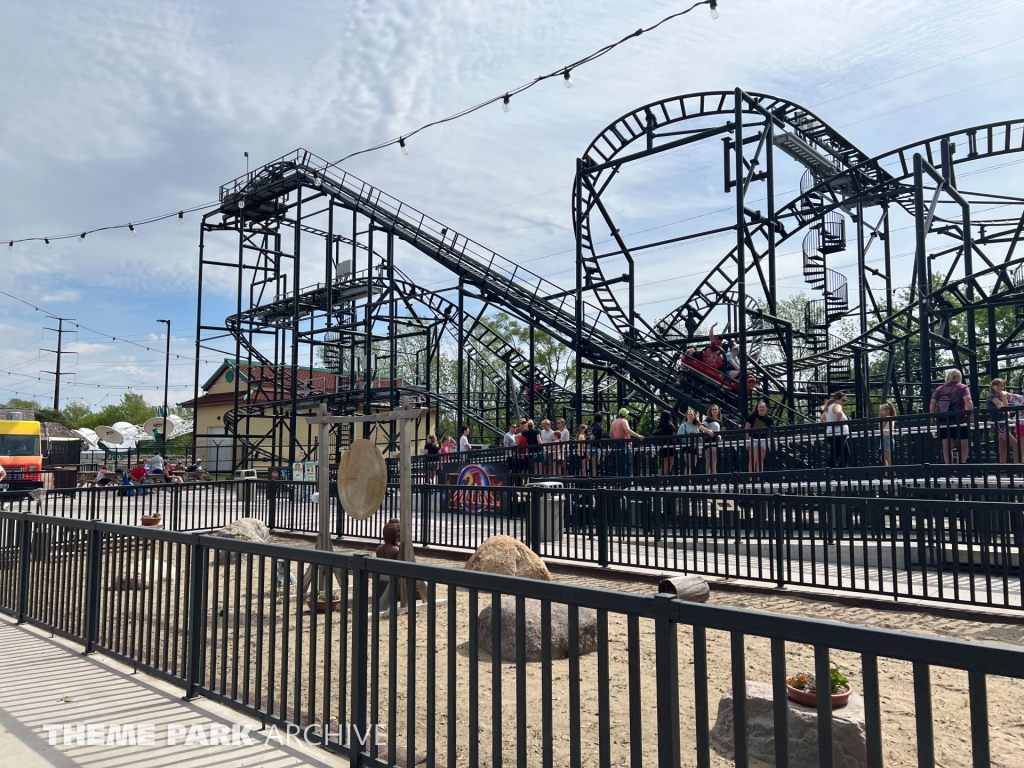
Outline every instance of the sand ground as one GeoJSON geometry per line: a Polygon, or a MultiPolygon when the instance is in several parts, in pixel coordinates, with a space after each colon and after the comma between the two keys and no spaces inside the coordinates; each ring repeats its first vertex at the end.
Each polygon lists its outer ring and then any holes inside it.
{"type": "MultiPolygon", "coordinates": [[[[468,651],[474,617],[468,592],[438,585],[436,609],[371,621],[370,667],[381,670],[370,693],[370,720],[404,749],[412,737],[417,754],[426,751],[428,732],[433,734],[439,764],[493,766],[496,731],[504,765],[516,765],[518,750],[524,747],[529,765],[544,765],[543,735],[546,724],[553,735],[551,765],[569,766],[571,722],[578,717],[584,766],[596,766],[602,737],[598,714],[600,685],[597,653],[579,659],[579,707],[572,707],[569,660],[554,660],[547,693],[542,663],[526,664],[523,671],[525,709],[517,703],[517,665],[493,662],[482,651],[474,666],[468,651]],[[428,670],[428,633],[432,629],[434,670],[428,670]],[[435,694],[435,710],[428,722],[427,691],[435,694]],[[525,742],[518,743],[518,724],[525,726],[525,742]]],[[[314,615],[292,586],[286,604],[284,590],[275,589],[275,564],[267,558],[233,558],[210,577],[206,686],[227,696],[301,724],[330,724],[332,734],[350,720],[351,648],[345,643],[354,617],[345,601],[327,617],[314,615]]],[[[982,642],[1024,646],[1024,624],[938,617],[922,611],[892,611],[805,599],[791,593],[740,593],[712,590],[712,604],[982,642]]],[[[656,716],[656,659],[652,621],[638,620],[641,717],[631,720],[626,616],[608,613],[610,727],[607,736],[612,765],[629,765],[632,734],[637,728],[645,765],[656,763],[658,738],[656,716]]],[[[971,766],[967,673],[943,668],[931,669],[936,765],[971,766]]],[[[882,725],[886,766],[917,766],[911,664],[880,657],[882,725]]],[[[1018,681],[997,677],[987,681],[993,766],[1024,766],[1024,698],[1018,681]]],[[[695,765],[693,639],[689,627],[678,627],[682,766],[695,765]]],[[[719,696],[731,687],[731,651],[728,633],[707,631],[708,727],[714,724],[719,696]]],[[[622,580],[597,572],[583,575],[554,570],[556,582],[652,595],[657,589],[648,579],[622,580]]],[[[748,635],[745,644],[746,679],[770,682],[770,641],[748,635]]],[[[156,650],[182,638],[184,621],[163,622],[156,616],[137,633],[156,650]]],[[[813,670],[813,648],[791,643],[787,647],[787,674],[813,670]]],[[[857,654],[834,652],[831,660],[848,675],[856,692],[862,690],[861,661],[857,654]]],[[[417,556],[421,562],[462,569],[465,557],[435,553],[417,556]]],[[[156,604],[179,606],[172,593],[184,587],[172,581],[160,587],[165,594],[156,604]]],[[[309,549],[309,541],[282,537],[274,542],[309,549]]],[[[145,609],[141,600],[138,608],[126,603],[122,615],[129,620],[145,609]]],[[[733,765],[729,757],[712,750],[712,766],[733,765]]],[[[477,611],[489,603],[490,595],[479,595],[477,611]]],[[[361,544],[348,551],[373,549],[361,544]]]]}
{"type": "MultiPolygon", "coordinates": [[[[453,753],[456,765],[470,765],[469,694],[472,677],[476,677],[479,699],[476,726],[479,766],[493,766],[492,693],[493,667],[488,655],[481,653],[474,676],[469,657],[470,618],[468,594],[460,591],[450,603],[435,608],[436,715],[433,724],[440,762],[453,753]],[[449,665],[455,670],[455,748],[448,753],[448,689],[449,665]],[[454,644],[449,642],[454,622],[454,644]]],[[[714,604],[990,643],[1024,646],[1024,625],[939,617],[923,612],[845,606],[783,594],[753,594],[712,591],[710,602],[714,604]]],[[[931,674],[937,766],[971,766],[969,701],[966,672],[934,667],[931,674]]],[[[886,765],[917,766],[911,664],[880,657],[882,722],[886,765]]],[[[1007,678],[990,678],[988,692],[993,765],[1024,766],[1024,706],[1018,682],[1007,678]]],[[[610,746],[613,765],[628,765],[630,750],[627,625],[625,616],[608,614],[611,720],[610,746]]],[[[388,656],[389,620],[379,623],[380,682],[377,721],[387,725],[390,686],[395,684],[395,738],[401,746],[408,742],[406,683],[409,678],[409,616],[400,615],[395,625],[398,648],[393,667],[388,656]]],[[[641,721],[644,764],[656,763],[657,735],[655,702],[656,674],[653,626],[640,620],[641,721]]],[[[580,721],[583,765],[596,765],[599,745],[597,653],[580,658],[580,721]]],[[[550,705],[554,765],[568,765],[570,721],[569,660],[552,662],[550,705]]],[[[689,628],[679,627],[680,713],[683,765],[695,765],[693,686],[693,638],[689,628]]],[[[526,745],[530,765],[541,764],[545,701],[541,663],[526,664],[526,745]]],[[[708,685],[711,727],[714,723],[719,696],[732,686],[730,639],[726,632],[707,632],[708,685]]],[[[427,733],[425,691],[432,683],[426,679],[428,612],[418,612],[415,619],[414,660],[416,711],[416,751],[423,752],[427,733]]],[[[501,662],[501,743],[504,764],[515,764],[517,748],[516,664],[501,662]]],[[[555,571],[556,582],[646,594],[657,591],[648,581],[629,581],[555,571]]],[[[769,640],[748,636],[745,646],[747,680],[771,681],[769,640]]],[[[787,647],[787,673],[813,670],[813,648],[790,643],[787,647]]],[[[863,690],[859,655],[835,651],[832,659],[850,678],[855,690],[863,690]]],[[[417,557],[423,563],[462,568],[465,559],[442,554],[417,557]]],[[[712,765],[732,765],[731,759],[712,750],[712,765]]],[[[283,538],[280,543],[309,547],[308,542],[283,538]]],[[[447,587],[438,587],[438,597],[452,599],[447,587]]],[[[338,680],[343,672],[336,658],[331,663],[338,680]]],[[[480,596],[478,609],[487,604],[491,596],[480,596]]],[[[322,712],[306,712],[303,717],[322,718],[322,712]]],[[[317,638],[326,636],[321,616],[317,638]]]]}

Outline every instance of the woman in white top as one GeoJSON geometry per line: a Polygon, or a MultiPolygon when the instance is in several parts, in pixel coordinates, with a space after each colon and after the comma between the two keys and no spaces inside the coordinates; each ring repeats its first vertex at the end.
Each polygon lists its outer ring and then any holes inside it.
{"type": "Polygon", "coordinates": [[[839,391],[832,395],[822,408],[821,421],[829,425],[826,429],[826,437],[829,449],[828,467],[847,467],[849,458],[849,448],[848,443],[849,429],[845,422],[849,419],[842,408],[848,400],[844,392],[839,391]]]}
{"type": "Polygon", "coordinates": [[[717,474],[717,453],[720,440],[719,433],[721,429],[721,410],[719,404],[714,404],[709,407],[708,412],[702,422],[704,429],[705,453],[705,474],[717,474]]]}
{"type": "Polygon", "coordinates": [[[549,419],[545,419],[541,421],[540,441],[545,444],[549,444],[553,442],[554,438],[554,432],[551,427],[551,423],[549,419]]]}

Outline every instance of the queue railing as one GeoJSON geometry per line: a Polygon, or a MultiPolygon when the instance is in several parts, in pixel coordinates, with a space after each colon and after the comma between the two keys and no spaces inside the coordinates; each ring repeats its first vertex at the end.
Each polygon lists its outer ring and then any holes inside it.
{"type": "Polygon", "coordinates": [[[187,697],[203,696],[340,754],[357,766],[436,764],[651,766],[667,768],[731,759],[743,766],[753,757],[776,765],[933,764],[937,753],[948,763],[986,765],[1014,754],[1024,649],[679,601],[668,595],[641,595],[368,557],[0,510],[0,612],[177,684],[187,697]],[[863,740],[839,739],[830,696],[818,696],[810,729],[800,730],[787,699],[787,679],[802,671],[828,681],[834,665],[844,672],[863,710],[863,740]],[[760,695],[768,708],[768,738],[753,739],[752,697],[760,695]],[[412,621],[389,585],[419,596],[412,621]],[[319,590],[300,587],[306,573],[319,590]],[[964,717],[935,716],[965,708],[964,717]]]}

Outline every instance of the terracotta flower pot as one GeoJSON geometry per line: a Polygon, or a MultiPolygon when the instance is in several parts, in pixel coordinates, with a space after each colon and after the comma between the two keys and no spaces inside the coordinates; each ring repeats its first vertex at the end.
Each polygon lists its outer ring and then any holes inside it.
{"type": "MultiPolygon", "coordinates": [[[[817,708],[817,693],[795,688],[787,681],[788,698],[792,701],[799,704],[810,707],[817,708]]],[[[831,706],[833,710],[837,710],[846,706],[852,693],[852,686],[847,685],[844,691],[831,695],[831,706]]]]}
{"type": "MultiPolygon", "coordinates": [[[[327,607],[327,599],[318,599],[315,601],[316,607],[316,611],[318,614],[322,614],[326,613],[327,607]]],[[[331,604],[332,610],[337,610],[342,599],[338,598],[330,600],[331,604]]],[[[312,609],[314,606],[314,602],[313,598],[306,598],[307,605],[312,609]]]]}
{"type": "Polygon", "coordinates": [[[141,519],[141,525],[147,527],[155,527],[161,525],[162,518],[155,516],[147,516],[143,515],[141,519]]]}

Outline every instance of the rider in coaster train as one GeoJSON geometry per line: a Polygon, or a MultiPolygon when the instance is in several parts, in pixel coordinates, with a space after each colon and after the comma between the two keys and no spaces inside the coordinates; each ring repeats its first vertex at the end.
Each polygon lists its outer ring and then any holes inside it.
{"type": "Polygon", "coordinates": [[[725,350],[715,335],[715,330],[718,324],[716,323],[711,326],[709,337],[709,346],[705,351],[703,355],[703,362],[710,367],[716,370],[721,371],[724,377],[728,375],[726,356],[725,350]]]}

